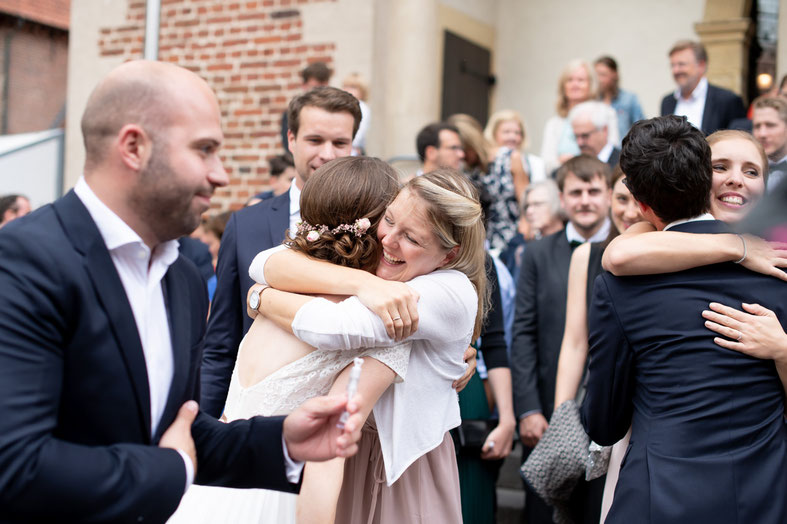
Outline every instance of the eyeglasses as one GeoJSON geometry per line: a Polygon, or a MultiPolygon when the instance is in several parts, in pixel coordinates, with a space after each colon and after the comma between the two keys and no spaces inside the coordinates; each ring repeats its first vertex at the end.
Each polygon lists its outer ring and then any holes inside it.
{"type": "Polygon", "coordinates": [[[600,130],[596,128],[595,128],[589,132],[577,134],[575,132],[575,138],[577,142],[582,141],[588,141],[591,136],[592,135],[598,131],[600,130]]]}

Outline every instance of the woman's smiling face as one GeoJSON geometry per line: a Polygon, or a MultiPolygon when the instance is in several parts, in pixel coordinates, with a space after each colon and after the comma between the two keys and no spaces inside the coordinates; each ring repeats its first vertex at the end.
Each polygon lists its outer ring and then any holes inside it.
{"type": "Polygon", "coordinates": [[[741,220],[753,207],[765,191],[765,183],[763,175],[764,168],[761,154],[753,143],[745,139],[737,138],[728,138],[715,143],[711,146],[712,158],[713,179],[711,193],[711,212],[716,219],[731,223],[741,220]]]}
{"type": "Polygon", "coordinates": [[[384,279],[404,282],[429,273],[447,264],[452,259],[451,250],[444,248],[433,231],[425,212],[427,204],[424,200],[408,189],[403,189],[388,207],[378,227],[377,235],[383,247],[383,254],[375,274],[384,279]]]}

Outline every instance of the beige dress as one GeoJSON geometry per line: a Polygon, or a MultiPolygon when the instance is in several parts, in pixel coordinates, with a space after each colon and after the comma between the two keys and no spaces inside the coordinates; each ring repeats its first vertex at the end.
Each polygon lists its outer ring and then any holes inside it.
{"type": "Polygon", "coordinates": [[[358,453],[345,462],[344,479],[339,497],[335,522],[345,524],[456,524],[462,522],[459,480],[454,445],[448,432],[438,446],[413,462],[391,486],[387,485],[380,442],[372,415],[362,429],[358,453]]]}

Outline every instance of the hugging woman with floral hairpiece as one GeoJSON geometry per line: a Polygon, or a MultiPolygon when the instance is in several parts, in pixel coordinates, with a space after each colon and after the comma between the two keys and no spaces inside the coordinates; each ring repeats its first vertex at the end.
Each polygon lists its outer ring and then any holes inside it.
{"type": "Polygon", "coordinates": [[[262,490],[233,490],[192,486],[172,522],[296,522],[320,522],[447,522],[461,522],[458,475],[453,444],[448,432],[461,421],[454,383],[468,376],[463,358],[470,342],[478,336],[487,300],[481,210],[473,186],[457,171],[438,171],[411,180],[399,193],[396,174],[386,163],[372,158],[352,157],[332,161],[316,171],[304,187],[301,199],[302,223],[287,244],[259,254],[250,267],[251,278],[266,285],[250,291],[250,313],[259,313],[240,347],[224,413],[228,421],[258,414],[286,414],[308,398],[331,391],[344,393],[353,357],[365,357],[359,384],[364,417],[373,412],[364,426],[358,456],[305,467],[300,497],[262,490]]]}

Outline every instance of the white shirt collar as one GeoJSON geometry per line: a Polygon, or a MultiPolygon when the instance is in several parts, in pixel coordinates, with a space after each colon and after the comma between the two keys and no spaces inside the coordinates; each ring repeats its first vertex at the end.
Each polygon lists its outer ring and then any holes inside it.
{"type": "Polygon", "coordinates": [[[576,241],[584,243],[585,242],[603,242],[609,234],[610,224],[609,218],[606,218],[602,226],[594,235],[589,238],[586,238],[581,235],[573,224],[573,223],[569,221],[565,229],[566,235],[569,242],[576,241]]]}
{"type": "MultiPolygon", "coordinates": [[[[698,84],[689,96],[689,97],[683,100],[690,101],[694,101],[704,99],[707,93],[708,87],[708,83],[707,78],[703,76],[698,84]]],[[[674,92],[674,96],[676,100],[680,101],[682,97],[680,88],[677,88],[674,92]]]]}
{"type": "MultiPolygon", "coordinates": [[[[149,254],[150,250],[138,234],[105,204],[100,200],[87,183],[83,175],[81,176],[74,187],[74,191],[87,209],[98,229],[107,248],[111,252],[124,246],[136,244],[144,247],[149,254]]],[[[171,265],[178,258],[178,240],[170,240],[156,246],[154,256],[167,266],[171,265]]]]}
{"type": "Polygon", "coordinates": [[[606,163],[608,162],[613,150],[613,145],[608,142],[602,149],[597,156],[599,160],[606,163]]]}
{"type": "Polygon", "coordinates": [[[663,230],[667,230],[673,227],[686,223],[698,221],[709,221],[716,220],[714,216],[709,213],[704,213],[704,214],[694,217],[686,219],[682,219],[674,221],[666,225],[663,230]]]}

